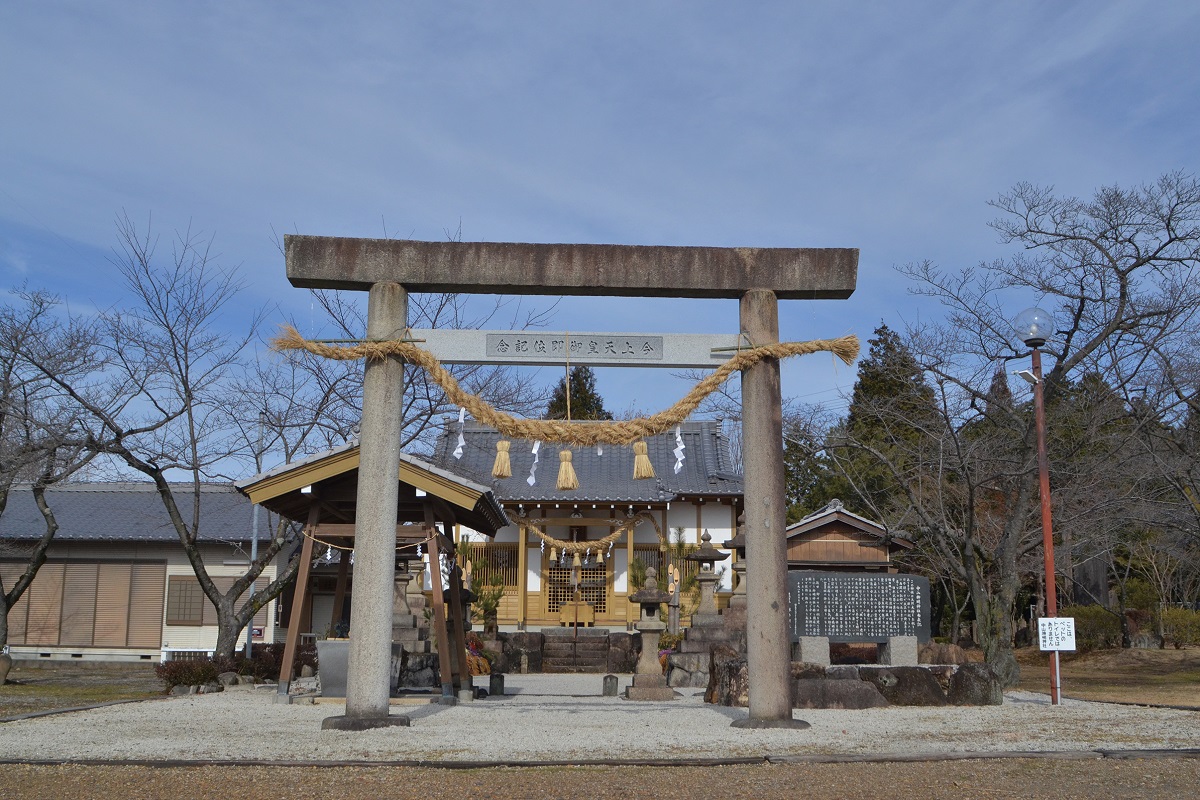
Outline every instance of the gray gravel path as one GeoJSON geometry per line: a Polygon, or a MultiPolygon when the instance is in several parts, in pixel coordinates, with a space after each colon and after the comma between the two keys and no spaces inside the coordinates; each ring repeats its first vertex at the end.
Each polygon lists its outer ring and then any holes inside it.
{"type": "Polygon", "coordinates": [[[1055,709],[1039,694],[1009,693],[1003,706],[982,708],[892,708],[861,711],[806,710],[794,714],[812,724],[809,730],[746,730],[729,727],[747,711],[703,704],[698,690],[687,689],[675,703],[636,703],[600,695],[601,676],[507,675],[506,695],[451,707],[431,704],[392,707],[412,720],[411,726],[353,733],[320,730],[321,720],[345,711],[337,702],[277,704],[274,688],[238,688],[223,693],[162,699],[0,724],[0,760],[153,760],[405,762],[583,763],[610,760],[802,759],[836,754],[866,757],[1015,752],[1187,749],[1200,748],[1200,713],[1070,701],[1055,709]]]}

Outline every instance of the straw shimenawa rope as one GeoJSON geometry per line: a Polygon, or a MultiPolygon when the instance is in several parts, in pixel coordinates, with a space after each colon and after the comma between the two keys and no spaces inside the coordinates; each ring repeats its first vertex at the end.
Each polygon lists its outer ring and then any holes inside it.
{"type": "Polygon", "coordinates": [[[556,560],[559,551],[569,555],[587,554],[594,551],[600,553],[616,542],[627,533],[631,533],[638,524],[647,521],[651,522],[661,540],[661,530],[653,515],[647,512],[640,512],[633,517],[625,520],[615,519],[606,520],[609,524],[616,527],[611,533],[601,539],[580,541],[561,540],[548,534],[539,520],[518,515],[514,520],[534,534],[552,550],[552,560],[556,560]]]}
{"type": "Polygon", "coordinates": [[[321,357],[338,360],[381,360],[389,356],[396,356],[425,370],[446,394],[448,402],[467,409],[476,420],[511,438],[553,442],[581,447],[599,444],[628,445],[662,433],[684,421],[708,395],[715,391],[733,374],[769,358],[780,359],[819,352],[831,352],[849,366],[857,358],[860,346],[857,337],[851,335],[833,339],[781,343],[752,347],[739,351],[696,384],[684,397],[667,410],[642,418],[604,422],[519,419],[497,410],[481,398],[464,390],[434,355],[412,343],[397,340],[364,342],[347,346],[330,345],[305,339],[294,327],[285,324],[270,345],[277,351],[302,350],[321,357]]]}

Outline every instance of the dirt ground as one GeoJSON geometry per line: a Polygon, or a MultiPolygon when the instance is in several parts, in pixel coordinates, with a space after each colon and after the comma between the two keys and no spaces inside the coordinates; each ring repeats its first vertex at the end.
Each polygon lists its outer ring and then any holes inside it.
{"type": "MultiPolygon", "coordinates": [[[[1062,690],[1065,697],[1110,702],[1122,702],[1200,707],[1200,648],[1187,648],[1180,650],[1170,649],[1146,649],[1108,650],[1082,654],[1061,654],[1062,690]]],[[[1045,693],[1049,691],[1049,654],[1031,648],[1017,651],[1022,673],[1020,688],[1045,693]]]]}
{"type": "Polygon", "coordinates": [[[0,765],[0,782],[6,798],[152,798],[175,797],[304,798],[366,800],[381,798],[469,798],[473,800],[572,797],[671,800],[738,800],[806,797],[812,800],[849,800],[900,797],[926,800],[976,798],[1056,798],[1063,800],[1107,798],[1180,798],[1193,796],[1200,781],[1200,758],[1108,760],[1001,759],[906,763],[789,764],[715,767],[500,768],[483,770],[443,770],[378,767],[153,767],[0,765]]]}

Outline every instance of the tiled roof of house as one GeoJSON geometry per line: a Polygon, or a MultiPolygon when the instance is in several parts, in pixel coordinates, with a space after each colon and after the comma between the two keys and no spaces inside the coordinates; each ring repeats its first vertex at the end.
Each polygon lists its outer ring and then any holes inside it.
{"type": "MultiPolygon", "coordinates": [[[[47,500],[59,525],[54,540],[75,541],[178,542],[178,537],[155,486],[149,483],[123,482],[62,484],[47,490],[47,500]]],[[[228,484],[205,484],[200,487],[201,517],[199,539],[206,541],[245,541],[250,538],[252,527],[252,507],[250,501],[228,484]]],[[[16,486],[10,492],[8,504],[0,518],[0,540],[29,540],[41,538],[46,528],[29,486],[16,486]]],[[[186,520],[190,523],[193,507],[192,484],[174,486],[176,501],[186,520]]],[[[260,536],[269,536],[265,513],[260,519],[260,536]]]]}
{"type": "Polygon", "coordinates": [[[505,502],[551,502],[642,503],[668,502],[681,496],[742,495],[742,476],[733,469],[729,445],[718,421],[687,421],[678,427],[685,450],[680,472],[675,473],[676,430],[646,439],[656,478],[636,481],[633,477],[634,454],[631,447],[604,445],[599,453],[597,447],[572,447],[572,462],[580,484],[576,491],[557,491],[560,446],[546,441],[540,446],[535,484],[527,483],[534,459],[531,441],[513,440],[510,449],[512,476],[504,480],[491,477],[499,432],[476,423],[466,423],[463,432],[465,444],[461,458],[454,458],[459,426],[453,422],[437,442],[430,462],[491,487],[498,500],[505,502]]]}

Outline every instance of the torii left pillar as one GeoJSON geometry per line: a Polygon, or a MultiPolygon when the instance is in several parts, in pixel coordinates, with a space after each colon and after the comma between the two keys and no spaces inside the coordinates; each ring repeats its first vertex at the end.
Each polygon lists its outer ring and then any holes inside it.
{"type": "MultiPolygon", "coordinates": [[[[347,673],[346,714],[325,719],[322,724],[323,729],[356,730],[410,724],[407,716],[389,714],[393,589],[398,502],[397,485],[400,463],[400,444],[402,431],[403,363],[398,357],[390,356],[381,360],[367,360],[364,370],[363,410],[360,428],[360,455],[354,555],[354,587],[347,673]]],[[[367,339],[382,340],[403,338],[407,323],[407,292],[399,283],[378,281],[369,289],[367,339]]]]}

